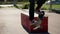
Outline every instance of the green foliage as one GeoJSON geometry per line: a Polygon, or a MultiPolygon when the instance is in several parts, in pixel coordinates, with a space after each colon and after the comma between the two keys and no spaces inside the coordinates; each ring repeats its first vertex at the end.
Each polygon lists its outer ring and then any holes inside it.
{"type": "Polygon", "coordinates": [[[43,6],[41,8],[44,10],[49,10],[50,9],[50,5],[43,4],[43,6]]]}
{"type": "MultiPolygon", "coordinates": [[[[24,7],[24,9],[27,8],[25,9],[29,8],[29,4],[28,6],[29,2],[18,2],[19,5],[23,5],[22,6],[18,6],[18,7],[23,9],[24,7]]],[[[49,10],[50,9],[50,5],[48,4],[42,4],[44,5],[40,8],[43,10],[49,10]]],[[[59,8],[60,10],[60,5],[55,4],[55,6],[54,4],[52,8],[55,9],[59,8]]],[[[35,4],[35,9],[37,6],[37,4],[35,4]]]]}
{"type": "Polygon", "coordinates": [[[16,0],[19,2],[26,2],[30,0],[28,0],[16,0]]]}
{"type": "Polygon", "coordinates": [[[53,12],[60,14],[60,10],[55,9],[57,10],[52,9],[53,12]]]}
{"type": "Polygon", "coordinates": [[[0,6],[0,8],[4,8],[2,7],[0,6]]]}
{"type": "Polygon", "coordinates": [[[13,4],[13,2],[5,2],[7,3],[3,2],[0,2],[0,4],[13,4]]]}
{"type": "Polygon", "coordinates": [[[0,8],[2,8],[1,5],[0,8]]]}
{"type": "Polygon", "coordinates": [[[55,5],[57,4],[51,6],[53,7],[51,8],[56,9],[60,9],[60,5],[55,5]]]}
{"type": "MultiPolygon", "coordinates": [[[[50,9],[50,5],[46,4],[44,4],[41,8],[48,10],[50,9]]],[[[60,4],[54,4],[53,6],[52,4],[52,9],[60,9],[60,4]]]]}
{"type": "Polygon", "coordinates": [[[25,4],[23,8],[21,9],[28,9],[29,5],[30,4],[25,4]]]}
{"type": "Polygon", "coordinates": [[[21,5],[25,4],[29,4],[29,2],[17,2],[17,4],[23,4],[21,5]]]}

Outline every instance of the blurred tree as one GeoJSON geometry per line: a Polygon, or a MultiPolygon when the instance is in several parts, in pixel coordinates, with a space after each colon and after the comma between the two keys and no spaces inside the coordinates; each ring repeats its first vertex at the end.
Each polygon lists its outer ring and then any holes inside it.
{"type": "Polygon", "coordinates": [[[25,2],[30,0],[16,0],[19,2],[25,2]]]}
{"type": "Polygon", "coordinates": [[[4,1],[5,0],[0,0],[0,2],[4,1]]]}
{"type": "Polygon", "coordinates": [[[5,4],[7,1],[8,0],[4,0],[5,4]]]}

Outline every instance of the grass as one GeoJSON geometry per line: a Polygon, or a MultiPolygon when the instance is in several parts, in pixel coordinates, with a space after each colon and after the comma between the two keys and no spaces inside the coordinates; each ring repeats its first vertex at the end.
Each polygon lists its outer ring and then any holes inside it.
{"type": "MultiPolygon", "coordinates": [[[[51,9],[50,8],[50,5],[46,4],[45,4],[40,8],[47,10],[51,9]]],[[[19,6],[17,7],[22,8],[27,4],[29,4],[29,2],[19,2],[17,3],[22,5],[23,6],[19,6]]],[[[56,5],[52,5],[52,8],[55,9],[60,9],[60,5],[54,4],[56,5]]],[[[36,9],[37,4],[35,7],[36,9]]]]}
{"type": "Polygon", "coordinates": [[[17,4],[29,4],[29,2],[17,2],[17,4]]]}
{"type": "Polygon", "coordinates": [[[13,2],[1,2],[0,0],[0,5],[3,4],[13,4],[13,2]]]}
{"type": "MultiPolygon", "coordinates": [[[[26,5],[29,4],[29,2],[17,2],[17,4],[19,4],[17,5],[19,8],[24,8],[26,4],[26,5]],[[18,5],[19,5],[19,6],[18,5]],[[21,5],[21,6],[20,6],[21,5]]],[[[47,4],[45,4],[41,8],[45,10],[49,10],[50,9],[50,5],[47,4]]],[[[52,7],[53,9],[60,9],[60,5],[55,4],[55,5],[52,5],[52,7]]],[[[5,4],[4,2],[0,2],[0,4],[5,4]]],[[[7,2],[6,4],[9,4],[13,2],[7,2]]],[[[35,6],[35,9],[37,5],[35,6]]],[[[28,6],[29,7],[29,6],[28,6]]]]}
{"type": "Polygon", "coordinates": [[[30,3],[28,2],[17,2],[16,5],[20,8],[24,8],[25,6],[26,5],[30,3]]]}
{"type": "Polygon", "coordinates": [[[41,8],[47,10],[49,10],[50,9],[50,5],[44,4],[43,5],[41,8]]]}
{"type": "Polygon", "coordinates": [[[2,8],[1,5],[0,8],[2,8]]]}
{"type": "MultiPolygon", "coordinates": [[[[56,5],[52,5],[52,9],[60,9],[60,5],[54,4],[56,5]]],[[[44,8],[46,8],[48,11],[50,7],[50,5],[45,4],[41,7],[44,8]]]]}
{"type": "Polygon", "coordinates": [[[1,6],[0,6],[0,8],[5,8],[1,6]]]}
{"type": "Polygon", "coordinates": [[[60,9],[60,5],[52,5],[53,7],[51,8],[56,9],[60,9]]]}

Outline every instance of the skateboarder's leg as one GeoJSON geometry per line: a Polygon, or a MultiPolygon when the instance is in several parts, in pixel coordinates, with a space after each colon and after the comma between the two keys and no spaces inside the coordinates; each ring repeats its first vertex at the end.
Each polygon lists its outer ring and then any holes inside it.
{"type": "Polygon", "coordinates": [[[42,6],[46,1],[47,0],[38,0],[37,3],[36,12],[40,13],[38,14],[40,15],[38,16],[41,20],[43,18],[44,14],[44,11],[41,12],[40,10],[42,6]],[[42,12],[43,14],[41,14],[42,12]]]}
{"type": "Polygon", "coordinates": [[[34,29],[34,30],[40,27],[42,26],[40,26],[41,22],[41,21],[44,15],[44,14],[43,10],[41,13],[40,9],[45,2],[45,0],[39,0],[37,1],[37,5],[36,12],[37,12],[39,16],[38,15],[38,20],[35,26],[36,26],[34,29]]]}
{"type": "Polygon", "coordinates": [[[34,0],[30,0],[30,5],[29,14],[29,18],[31,22],[34,18],[34,11],[35,1],[34,0]]]}
{"type": "Polygon", "coordinates": [[[38,0],[37,3],[36,11],[37,10],[39,10],[46,1],[47,0],[38,0]]]}

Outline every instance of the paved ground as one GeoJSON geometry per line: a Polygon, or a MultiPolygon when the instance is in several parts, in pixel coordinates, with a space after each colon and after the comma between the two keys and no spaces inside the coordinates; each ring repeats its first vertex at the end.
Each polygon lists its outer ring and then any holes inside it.
{"type": "MultiPolygon", "coordinates": [[[[21,14],[19,14],[23,11],[15,8],[1,8],[0,11],[0,34],[29,34],[22,28],[21,23],[21,14]]],[[[48,23],[49,28],[48,26],[49,32],[51,34],[60,34],[60,15],[55,13],[46,13],[46,16],[47,14],[49,18],[48,21],[49,25],[48,23]]]]}
{"type": "Polygon", "coordinates": [[[15,8],[4,8],[0,9],[0,34],[26,34],[26,32],[24,30],[21,25],[21,19],[20,21],[21,17],[20,19],[20,13],[21,11],[15,8]]]}

